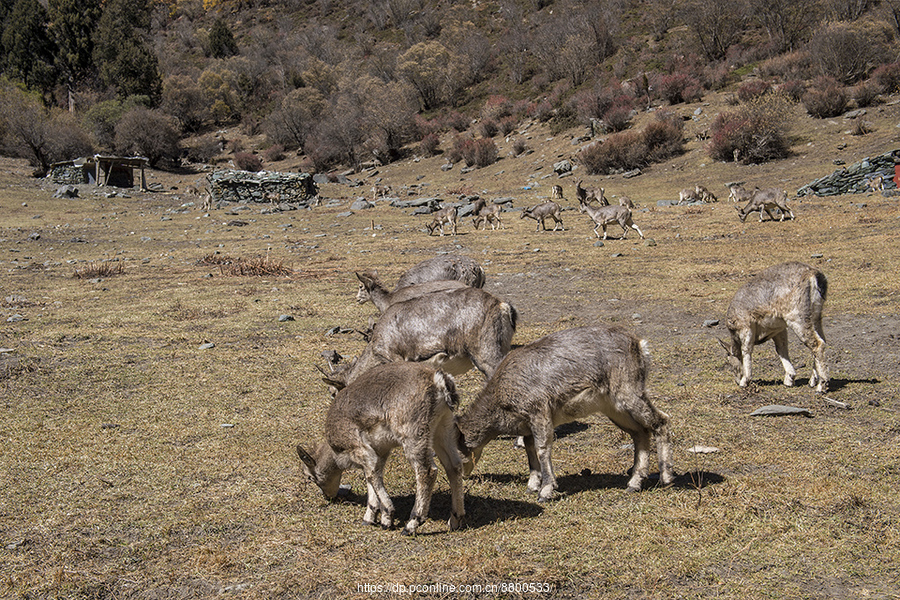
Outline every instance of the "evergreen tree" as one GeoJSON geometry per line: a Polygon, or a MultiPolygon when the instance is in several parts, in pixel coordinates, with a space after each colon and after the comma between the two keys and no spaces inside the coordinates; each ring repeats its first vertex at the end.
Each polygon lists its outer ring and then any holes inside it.
{"type": "Polygon", "coordinates": [[[55,47],[47,32],[47,13],[37,0],[16,0],[4,23],[2,35],[2,46],[4,53],[2,61],[2,69],[11,78],[25,83],[28,87],[36,90],[47,91],[55,85],[55,70],[53,66],[55,51],[55,47]]]}
{"type": "Polygon", "coordinates": [[[81,82],[94,76],[97,71],[93,58],[94,43],[93,38],[101,13],[100,0],[50,0],[50,12],[51,18],[50,33],[58,48],[56,64],[70,88],[81,82]]]}
{"type": "Polygon", "coordinates": [[[222,17],[218,17],[209,31],[209,53],[212,58],[224,58],[238,54],[238,48],[231,31],[222,17]]]}
{"type": "Polygon", "coordinates": [[[93,59],[99,70],[100,78],[105,85],[116,89],[120,97],[126,97],[130,95],[147,95],[155,106],[161,98],[162,85],[157,58],[144,40],[150,21],[148,3],[141,0],[110,0],[105,6],[94,37],[93,59]]]}

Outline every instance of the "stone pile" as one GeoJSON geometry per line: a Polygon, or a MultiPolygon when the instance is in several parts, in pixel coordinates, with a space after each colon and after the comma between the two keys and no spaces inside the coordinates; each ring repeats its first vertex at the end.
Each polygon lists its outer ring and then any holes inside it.
{"type": "Polygon", "coordinates": [[[900,149],[879,156],[865,159],[850,166],[839,169],[831,174],[816,180],[800,188],[797,192],[797,197],[806,195],[827,196],[863,193],[869,191],[868,182],[876,176],[881,175],[884,179],[885,195],[893,195],[896,190],[896,185],[893,180],[895,172],[895,165],[900,163],[900,149]]]}
{"type": "Polygon", "coordinates": [[[276,204],[283,210],[311,207],[318,193],[318,188],[309,173],[288,173],[269,171],[252,172],[232,170],[217,170],[209,175],[209,190],[214,203],[224,202],[245,204],[254,203],[276,204]]]}

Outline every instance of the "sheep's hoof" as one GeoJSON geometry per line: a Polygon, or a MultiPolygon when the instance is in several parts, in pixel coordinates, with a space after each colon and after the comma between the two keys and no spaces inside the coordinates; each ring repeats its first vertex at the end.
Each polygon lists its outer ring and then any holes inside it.
{"type": "Polygon", "coordinates": [[[450,531],[454,531],[462,529],[467,528],[467,523],[465,515],[458,516],[452,515],[448,521],[448,526],[450,531]]]}

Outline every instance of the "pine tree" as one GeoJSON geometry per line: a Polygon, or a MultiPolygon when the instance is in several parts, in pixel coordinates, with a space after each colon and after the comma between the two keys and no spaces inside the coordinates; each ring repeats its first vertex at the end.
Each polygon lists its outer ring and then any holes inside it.
{"type": "Polygon", "coordinates": [[[209,31],[209,53],[212,58],[224,58],[238,54],[238,48],[232,33],[227,24],[222,17],[218,17],[209,31]]]}
{"type": "Polygon", "coordinates": [[[2,60],[2,68],[9,78],[25,83],[29,88],[46,92],[55,85],[56,73],[54,67],[55,46],[47,33],[47,13],[37,0],[16,0],[4,23],[2,35],[2,47],[5,54],[2,60]]]}
{"type": "Polygon", "coordinates": [[[51,18],[50,33],[58,48],[56,64],[71,89],[79,83],[92,78],[97,72],[93,58],[94,41],[93,39],[101,14],[100,0],[50,0],[50,14],[51,18]]]}
{"type": "Polygon", "coordinates": [[[144,40],[150,21],[147,2],[139,0],[110,0],[104,8],[94,39],[93,59],[99,70],[100,78],[105,85],[115,88],[119,96],[123,98],[132,95],[147,95],[156,106],[161,97],[162,87],[157,58],[144,40]]]}

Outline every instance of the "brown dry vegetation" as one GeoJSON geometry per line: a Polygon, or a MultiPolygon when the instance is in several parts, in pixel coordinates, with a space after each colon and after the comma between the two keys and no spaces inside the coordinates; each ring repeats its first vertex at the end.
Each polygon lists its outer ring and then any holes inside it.
{"type": "MultiPolygon", "coordinates": [[[[795,119],[793,157],[761,167],[710,162],[696,141],[680,156],[627,181],[619,176],[586,178],[585,187],[604,186],[608,197],[627,193],[638,205],[634,219],[655,246],[631,236],[595,246],[590,219],[572,210],[563,211],[566,232],[534,232],[533,223],[507,217],[503,231],[475,231],[467,219],[458,236],[428,237],[424,220],[387,206],[340,217],[368,187],[322,186],[323,198],[344,200],[340,206],[271,215],[243,213],[244,227],[228,226],[230,215],[181,208],[186,179],[153,172],[168,192],[102,197],[83,189],[81,199],[52,200],[52,185],[29,179],[23,162],[3,161],[0,167],[0,314],[5,320],[0,335],[0,473],[0,596],[12,598],[369,598],[360,585],[549,583],[554,593],[423,594],[436,597],[757,598],[896,598],[900,593],[896,556],[900,555],[900,409],[898,200],[877,195],[792,200],[796,221],[740,223],[729,201],[689,209],[655,205],[700,182],[724,199],[727,180],[794,189],[834,169],[833,158],[854,161],[900,147],[897,104],[870,109],[874,134],[852,137],[848,121],[795,119]],[[329,397],[314,366],[327,348],[352,356],[364,347],[358,333],[326,335],[333,327],[362,328],[374,309],[355,304],[355,270],[376,267],[391,284],[408,266],[442,251],[477,257],[488,273],[487,290],[514,304],[522,314],[516,344],[562,328],[598,322],[623,324],[649,340],[654,358],[649,387],[656,404],[671,415],[678,483],[628,496],[624,491],[630,456],[626,437],[600,416],[564,427],[553,450],[561,496],[540,506],[526,490],[525,458],[507,439],[494,442],[465,488],[470,528],[448,534],[449,489],[440,475],[430,520],[416,539],[362,525],[365,486],[358,472],[345,475],[351,498],[330,506],[302,476],[293,446],[319,437],[329,397]],[[775,262],[797,259],[821,267],[831,281],[824,319],[832,384],[828,397],[851,406],[841,411],[805,387],[809,354],[790,338],[801,386],[785,389],[771,343],[754,354],[755,385],[739,391],[715,342],[725,329],[702,327],[706,319],[721,319],[732,294],[753,273],[775,262]],[[223,276],[218,264],[203,264],[214,253],[240,257],[265,256],[292,269],[291,275],[223,276]],[[815,418],[750,418],[753,409],[773,402],[808,408],[815,418]],[[72,270],[103,262],[125,266],[115,278],[74,279],[72,270]],[[719,447],[718,454],[695,455],[686,451],[696,444],[719,447]]],[[[533,204],[559,182],[572,209],[575,179],[540,178],[578,146],[535,125],[522,136],[535,152],[516,159],[506,156],[514,141],[498,143],[501,161],[467,175],[440,171],[441,157],[396,163],[377,174],[397,190],[413,182],[428,183],[422,195],[445,195],[450,189],[514,196],[517,207],[533,204]]],[[[400,517],[409,513],[414,495],[411,471],[397,452],[386,477],[400,517]]],[[[482,383],[472,372],[458,379],[464,405],[482,383]]],[[[686,126],[689,137],[717,107],[695,103],[682,108],[687,115],[704,105],[704,115],[686,126]]]]}

